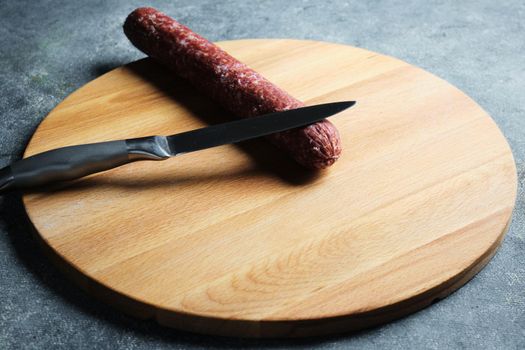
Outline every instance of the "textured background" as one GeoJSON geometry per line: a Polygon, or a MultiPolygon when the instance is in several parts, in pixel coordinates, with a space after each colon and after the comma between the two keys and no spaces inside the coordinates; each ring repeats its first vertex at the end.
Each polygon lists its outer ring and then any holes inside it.
{"type": "Polygon", "coordinates": [[[467,93],[491,114],[508,139],[516,159],[520,184],[513,224],[497,255],[471,282],[449,297],[420,312],[392,323],[356,334],[313,339],[256,341],[201,336],[162,328],[151,322],[136,321],[93,300],[61,276],[40,253],[32,239],[18,198],[12,195],[0,198],[0,349],[85,348],[130,349],[153,348],[237,348],[254,347],[339,349],[344,347],[405,349],[444,348],[525,349],[525,214],[524,196],[525,174],[525,69],[525,2],[518,0],[500,2],[489,0],[465,1],[257,1],[151,1],[147,3],[135,1],[0,1],[0,7],[0,167],[19,158],[34,129],[52,108],[74,90],[112,68],[142,57],[126,40],[120,28],[125,16],[136,7],[147,4],[157,7],[212,40],[247,38],[303,38],[344,43],[395,56],[425,69],[447,80],[467,93]]]}

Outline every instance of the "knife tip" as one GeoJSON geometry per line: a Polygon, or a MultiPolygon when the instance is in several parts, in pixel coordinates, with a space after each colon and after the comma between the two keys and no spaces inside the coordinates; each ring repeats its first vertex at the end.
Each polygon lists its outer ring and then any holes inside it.
{"type": "Polygon", "coordinates": [[[355,105],[356,103],[356,101],[339,101],[341,102],[336,102],[335,104],[340,111],[346,110],[347,109],[355,105]]]}

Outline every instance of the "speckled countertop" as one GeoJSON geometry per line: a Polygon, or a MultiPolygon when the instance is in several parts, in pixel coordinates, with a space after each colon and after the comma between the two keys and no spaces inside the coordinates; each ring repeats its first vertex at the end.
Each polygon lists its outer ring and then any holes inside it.
{"type": "Polygon", "coordinates": [[[135,320],[92,299],[56,271],[39,251],[29,232],[18,196],[0,197],[0,349],[76,349],[253,348],[309,348],[340,349],[344,348],[435,349],[450,348],[525,349],[525,203],[524,198],[525,162],[525,2],[517,0],[501,2],[484,0],[472,1],[281,1],[204,1],[192,0],[139,2],[119,0],[110,1],[2,0],[0,4],[0,167],[19,158],[34,129],[50,110],[72,91],[110,69],[143,56],[127,42],[121,28],[124,18],[135,7],[150,5],[160,9],[212,40],[247,38],[303,38],[344,43],[391,55],[423,68],[447,80],[467,93],[491,114],[509,141],[516,160],[520,185],[513,222],[501,248],[492,261],[468,284],[447,298],[413,315],[386,325],[355,334],[300,340],[246,340],[195,335],[159,327],[155,323],[135,320]]]}

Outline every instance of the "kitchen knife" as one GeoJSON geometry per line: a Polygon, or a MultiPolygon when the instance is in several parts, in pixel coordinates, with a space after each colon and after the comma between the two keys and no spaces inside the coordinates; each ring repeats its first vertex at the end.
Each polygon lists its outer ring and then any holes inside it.
{"type": "Polygon", "coordinates": [[[173,156],[226,144],[234,143],[310,124],[340,112],[354,105],[356,101],[346,101],[310,106],[211,126],[169,136],[154,136],[71,146],[56,149],[37,154],[15,162],[9,166],[0,169],[0,193],[13,188],[25,188],[43,185],[59,181],[76,179],[91,174],[111,169],[131,162],[143,160],[163,160],[173,156]]]}

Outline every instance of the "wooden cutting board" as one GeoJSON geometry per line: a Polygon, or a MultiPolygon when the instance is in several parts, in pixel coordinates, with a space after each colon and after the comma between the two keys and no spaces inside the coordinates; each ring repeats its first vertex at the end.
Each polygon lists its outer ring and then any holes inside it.
{"type": "MultiPolygon", "coordinates": [[[[242,336],[302,336],[354,330],[385,322],[423,308],[463,285],[488,262],[504,236],[515,202],[517,182],[515,165],[508,145],[495,123],[477,104],[459,90],[431,74],[399,60],[354,47],[321,42],[289,40],[239,40],[219,43],[223,48],[308,104],[357,99],[358,105],[331,119],[340,131],[344,147],[343,157],[328,170],[315,174],[304,171],[264,141],[256,140],[237,146],[230,145],[185,155],[163,162],[139,162],[38,193],[26,194],[23,199],[29,216],[52,259],[85,289],[115,306],[140,317],[156,319],[160,324],[198,332],[242,336]]],[[[83,86],[58,105],[42,122],[28,145],[25,156],[66,145],[159,134],[171,134],[228,120],[227,113],[147,58],[116,69],[83,86]]]]}

